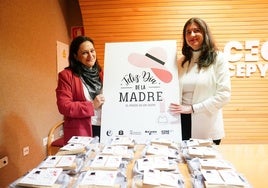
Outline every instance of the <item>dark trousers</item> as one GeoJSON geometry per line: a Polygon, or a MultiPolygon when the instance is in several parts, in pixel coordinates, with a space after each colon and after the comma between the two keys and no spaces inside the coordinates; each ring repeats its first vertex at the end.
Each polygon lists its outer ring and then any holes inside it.
{"type": "MultiPolygon", "coordinates": [[[[192,125],[191,118],[191,114],[181,114],[181,126],[182,140],[189,140],[191,137],[192,125]]],[[[214,144],[219,145],[221,141],[221,139],[217,139],[219,140],[213,140],[214,144]]]]}
{"type": "Polygon", "coordinates": [[[191,122],[191,114],[181,114],[181,126],[182,140],[189,140],[191,137],[191,127],[192,129],[191,122]]]}
{"type": "Polygon", "coordinates": [[[102,126],[92,125],[93,134],[93,138],[94,137],[98,136],[100,139],[100,127],[102,126]]]}

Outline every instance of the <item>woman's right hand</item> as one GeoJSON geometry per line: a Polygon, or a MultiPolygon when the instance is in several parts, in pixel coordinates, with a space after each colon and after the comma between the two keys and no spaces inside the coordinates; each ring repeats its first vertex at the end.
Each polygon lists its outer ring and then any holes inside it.
{"type": "Polygon", "coordinates": [[[185,114],[189,114],[193,113],[191,105],[181,105],[179,104],[171,103],[169,107],[169,110],[172,115],[185,114]]]}

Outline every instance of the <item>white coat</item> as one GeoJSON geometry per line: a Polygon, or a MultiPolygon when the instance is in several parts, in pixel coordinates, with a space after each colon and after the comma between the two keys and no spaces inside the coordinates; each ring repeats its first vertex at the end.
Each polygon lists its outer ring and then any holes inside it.
{"type": "MultiPolygon", "coordinates": [[[[199,73],[198,77],[194,91],[192,101],[194,112],[191,116],[192,120],[192,138],[202,139],[206,139],[210,138],[214,140],[221,139],[225,136],[224,129],[224,125],[222,107],[229,102],[231,95],[231,85],[228,61],[226,61],[222,52],[218,52],[216,62],[207,68],[202,68],[199,73]]],[[[178,62],[180,93],[180,104],[182,101],[182,95],[183,81],[189,62],[186,62],[182,68],[181,64],[183,57],[178,62]]]]}

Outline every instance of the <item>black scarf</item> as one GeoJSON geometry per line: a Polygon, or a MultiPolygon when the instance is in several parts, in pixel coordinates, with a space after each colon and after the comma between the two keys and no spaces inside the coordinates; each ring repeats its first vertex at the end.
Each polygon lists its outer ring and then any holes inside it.
{"type": "Polygon", "coordinates": [[[101,93],[102,85],[102,83],[99,76],[99,71],[97,67],[98,66],[92,66],[94,67],[90,68],[84,65],[82,65],[81,68],[81,73],[82,79],[87,88],[90,95],[93,100],[97,95],[101,93]]]}

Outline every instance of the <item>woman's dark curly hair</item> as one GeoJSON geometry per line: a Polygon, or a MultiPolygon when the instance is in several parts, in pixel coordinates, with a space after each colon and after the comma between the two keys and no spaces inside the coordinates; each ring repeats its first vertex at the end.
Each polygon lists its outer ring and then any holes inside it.
{"type": "MultiPolygon", "coordinates": [[[[77,55],[80,46],[83,42],[88,41],[92,43],[94,46],[94,41],[90,38],[86,36],[79,36],[75,38],[74,38],[70,45],[69,52],[69,58],[68,56],[69,63],[69,67],[73,72],[79,76],[81,76],[81,67],[83,64],[75,58],[78,54],[77,55]]],[[[101,70],[101,68],[99,64],[97,58],[96,61],[93,67],[93,68],[97,68],[99,73],[101,70]]]]}
{"type": "Polygon", "coordinates": [[[213,62],[214,64],[217,55],[216,50],[217,52],[217,48],[215,42],[209,29],[206,23],[206,22],[199,18],[197,18],[193,17],[195,18],[190,18],[185,24],[183,30],[183,40],[182,53],[185,57],[182,63],[182,68],[185,63],[185,62],[190,61],[192,57],[192,53],[193,49],[189,46],[187,45],[186,38],[186,29],[188,26],[189,25],[194,23],[198,25],[204,38],[203,43],[200,50],[201,50],[201,52],[198,63],[198,68],[201,69],[201,68],[210,66],[213,62]]]}

